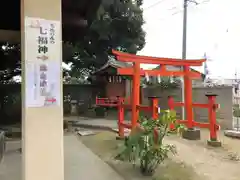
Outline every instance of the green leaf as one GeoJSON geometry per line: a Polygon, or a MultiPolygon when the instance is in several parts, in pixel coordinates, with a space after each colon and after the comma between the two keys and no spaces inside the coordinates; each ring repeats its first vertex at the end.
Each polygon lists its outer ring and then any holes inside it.
{"type": "Polygon", "coordinates": [[[137,128],[133,129],[130,135],[126,144],[125,143],[125,148],[122,152],[121,156],[127,161],[131,162],[134,166],[138,163],[140,163],[141,167],[149,170],[150,171],[154,170],[161,163],[168,157],[169,153],[176,153],[176,149],[174,145],[163,144],[164,138],[168,131],[169,123],[176,123],[176,113],[172,111],[163,111],[157,120],[154,120],[150,118],[143,117],[139,117],[140,126],[145,130],[140,132],[137,128]],[[156,138],[154,131],[158,131],[158,135],[156,138]]]}

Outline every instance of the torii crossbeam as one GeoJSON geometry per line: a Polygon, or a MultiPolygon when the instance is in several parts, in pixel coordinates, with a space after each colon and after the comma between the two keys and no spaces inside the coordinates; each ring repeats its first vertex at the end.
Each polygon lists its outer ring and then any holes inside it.
{"type": "Polygon", "coordinates": [[[135,127],[137,125],[137,121],[139,114],[139,110],[137,107],[139,106],[140,88],[140,77],[147,73],[148,75],[153,76],[184,76],[184,81],[185,89],[184,87],[185,101],[186,116],[188,123],[188,128],[193,128],[193,122],[192,99],[192,81],[191,83],[192,78],[200,78],[201,74],[197,72],[193,72],[190,70],[190,66],[201,66],[207,59],[191,60],[187,60],[167,58],[162,58],[143,56],[134,55],[113,50],[113,54],[116,56],[119,61],[128,62],[133,62],[133,68],[118,68],[118,74],[123,75],[129,75],[133,77],[132,93],[131,97],[132,97],[131,107],[132,105],[132,118],[131,116],[132,127],[135,127]],[[140,68],[140,63],[147,64],[156,64],[161,65],[159,70],[144,70],[140,68]],[[184,71],[170,71],[166,69],[166,65],[175,66],[180,66],[184,68],[184,71]]]}

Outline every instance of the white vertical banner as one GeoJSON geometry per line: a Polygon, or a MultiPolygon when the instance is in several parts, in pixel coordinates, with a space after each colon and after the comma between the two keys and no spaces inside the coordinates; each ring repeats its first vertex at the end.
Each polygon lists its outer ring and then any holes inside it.
{"type": "Polygon", "coordinates": [[[33,107],[56,106],[60,106],[61,94],[61,84],[60,80],[61,74],[61,42],[60,40],[61,36],[61,23],[58,21],[54,21],[36,18],[25,17],[25,22],[25,81],[25,85],[26,107],[33,107]]]}

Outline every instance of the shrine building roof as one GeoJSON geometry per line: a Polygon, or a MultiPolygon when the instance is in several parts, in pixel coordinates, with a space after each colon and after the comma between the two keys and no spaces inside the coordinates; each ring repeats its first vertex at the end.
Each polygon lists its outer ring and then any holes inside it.
{"type": "MultiPolygon", "coordinates": [[[[167,70],[175,71],[179,71],[181,67],[179,66],[172,66],[168,65],[170,66],[166,66],[167,70]]],[[[191,69],[190,67],[191,71],[200,73],[202,77],[203,80],[205,78],[205,74],[200,72],[201,71],[198,71],[192,68],[191,69]]],[[[160,67],[160,65],[154,68],[152,69],[159,69],[160,67]]]]}
{"type": "Polygon", "coordinates": [[[95,71],[92,75],[95,75],[100,73],[101,75],[101,72],[105,72],[107,69],[112,68],[116,69],[118,68],[131,67],[132,65],[132,63],[129,63],[118,61],[113,57],[109,57],[108,62],[103,65],[102,67],[95,71]]]}

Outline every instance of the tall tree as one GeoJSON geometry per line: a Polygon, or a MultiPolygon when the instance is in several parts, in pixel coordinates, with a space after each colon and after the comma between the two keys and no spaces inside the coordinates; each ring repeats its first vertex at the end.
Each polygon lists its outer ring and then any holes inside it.
{"type": "Polygon", "coordinates": [[[12,77],[19,75],[21,72],[21,59],[20,44],[16,44],[0,43],[0,82],[3,83],[7,83],[11,81],[12,79],[12,77]]]}
{"type": "Polygon", "coordinates": [[[100,67],[108,61],[108,57],[112,55],[112,49],[116,49],[121,51],[135,54],[143,48],[145,44],[145,33],[142,28],[142,26],[144,23],[143,16],[143,12],[141,8],[142,0],[114,0],[112,1],[106,0],[102,2],[102,3],[98,13],[98,17],[96,18],[88,29],[84,37],[81,41],[76,40],[74,52],[75,52],[74,56],[67,60],[66,62],[72,63],[71,75],[76,76],[87,73],[100,67]]]}
{"type": "MultiPolygon", "coordinates": [[[[79,77],[92,71],[100,67],[108,61],[108,57],[112,55],[111,50],[116,49],[124,52],[135,53],[143,48],[145,44],[145,33],[141,27],[144,23],[143,16],[143,12],[141,8],[142,0],[102,0],[101,4],[96,17],[88,27],[82,30],[80,34],[69,32],[68,35],[68,42],[64,42],[63,47],[63,62],[72,64],[72,70],[69,72],[72,77],[79,77]]],[[[20,45],[18,44],[11,45],[6,43],[4,44],[0,44],[0,60],[1,58],[0,79],[1,82],[10,80],[14,75],[20,75],[21,71],[20,56],[20,45]]]]}

